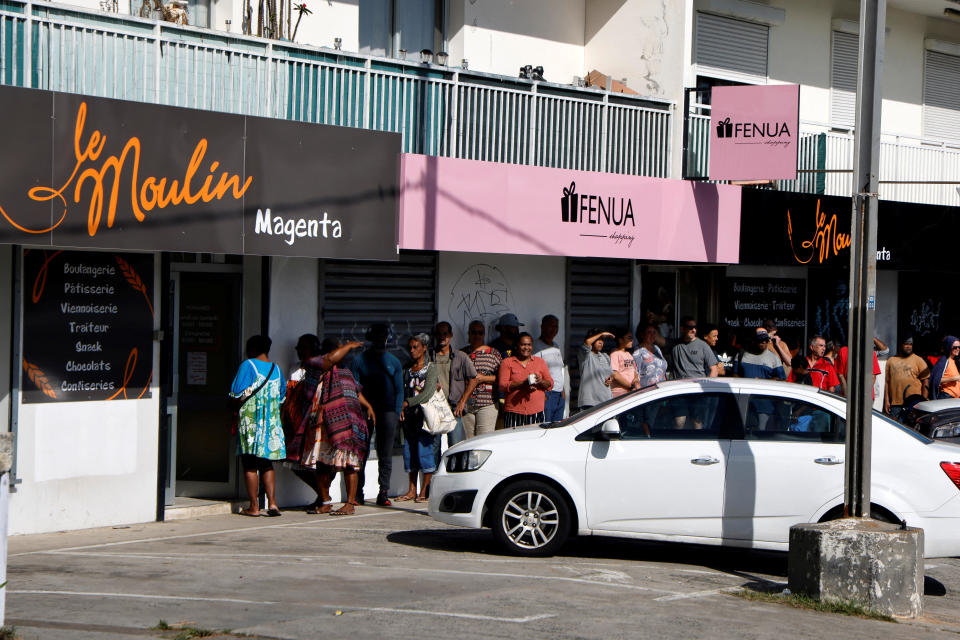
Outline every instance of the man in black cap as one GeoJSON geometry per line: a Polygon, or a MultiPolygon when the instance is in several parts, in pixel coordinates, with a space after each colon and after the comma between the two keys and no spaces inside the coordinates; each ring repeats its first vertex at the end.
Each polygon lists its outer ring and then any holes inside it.
{"type": "Polygon", "coordinates": [[[499,337],[494,340],[490,343],[491,347],[498,350],[502,358],[506,358],[512,356],[518,340],[519,332],[519,327],[523,325],[514,313],[506,313],[500,317],[498,323],[495,327],[499,332],[499,337]]]}
{"type": "Polygon", "coordinates": [[[895,419],[899,419],[906,398],[918,394],[928,397],[928,383],[931,372],[929,364],[922,358],[913,352],[913,337],[907,337],[900,343],[897,355],[889,358],[886,363],[884,393],[884,412],[895,419]]]}

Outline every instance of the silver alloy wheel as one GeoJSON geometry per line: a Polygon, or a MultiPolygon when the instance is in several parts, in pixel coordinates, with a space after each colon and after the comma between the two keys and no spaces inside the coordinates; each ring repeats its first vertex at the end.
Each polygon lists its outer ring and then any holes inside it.
{"type": "Polygon", "coordinates": [[[557,533],[560,523],[557,507],[548,496],[537,491],[528,490],[518,493],[511,498],[504,507],[501,515],[503,531],[514,544],[525,549],[538,549],[549,543],[557,533]]]}

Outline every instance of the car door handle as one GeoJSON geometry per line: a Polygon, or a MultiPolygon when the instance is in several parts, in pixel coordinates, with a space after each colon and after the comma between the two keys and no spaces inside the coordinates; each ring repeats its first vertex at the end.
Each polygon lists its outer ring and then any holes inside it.
{"type": "Polygon", "coordinates": [[[834,465],[843,464],[843,460],[838,458],[834,456],[825,457],[817,458],[814,461],[815,463],[823,465],[834,465]]]}
{"type": "Polygon", "coordinates": [[[690,463],[697,465],[710,465],[719,463],[718,459],[711,457],[707,456],[705,457],[700,457],[691,459],[690,463]]]}

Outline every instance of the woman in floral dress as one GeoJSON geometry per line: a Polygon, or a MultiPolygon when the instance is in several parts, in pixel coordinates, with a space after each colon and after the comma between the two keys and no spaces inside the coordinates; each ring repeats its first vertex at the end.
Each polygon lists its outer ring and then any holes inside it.
{"type": "Polygon", "coordinates": [[[259,480],[262,476],[268,503],[267,516],[281,516],[274,496],[275,478],[272,461],[286,458],[284,435],[280,417],[280,408],[285,396],[286,388],[284,376],[278,367],[267,358],[272,341],[266,336],[256,335],[247,340],[246,349],[248,359],[241,363],[232,385],[230,395],[242,403],[239,409],[237,426],[238,450],[244,471],[246,488],[250,501],[249,507],[240,511],[243,516],[262,516],[258,499],[259,480]]]}

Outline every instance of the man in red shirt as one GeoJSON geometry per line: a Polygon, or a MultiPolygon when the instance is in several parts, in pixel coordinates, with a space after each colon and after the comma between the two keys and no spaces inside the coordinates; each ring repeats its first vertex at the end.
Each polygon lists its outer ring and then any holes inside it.
{"type": "MultiPolygon", "coordinates": [[[[835,368],[830,362],[823,357],[826,345],[825,339],[817,334],[808,340],[806,359],[809,364],[809,374],[812,385],[818,388],[837,393],[840,387],[840,381],[835,368]]],[[[792,370],[787,381],[796,382],[802,382],[795,377],[792,370]]]]}
{"type": "MultiPolygon", "coordinates": [[[[836,359],[835,366],[837,373],[843,380],[844,390],[847,386],[847,376],[849,355],[847,345],[840,348],[836,359]]],[[[873,361],[873,376],[874,388],[876,381],[876,376],[881,374],[881,370],[877,356],[875,351],[872,351],[873,361]]],[[[875,398],[875,391],[874,389],[872,397],[875,398]]]]}

